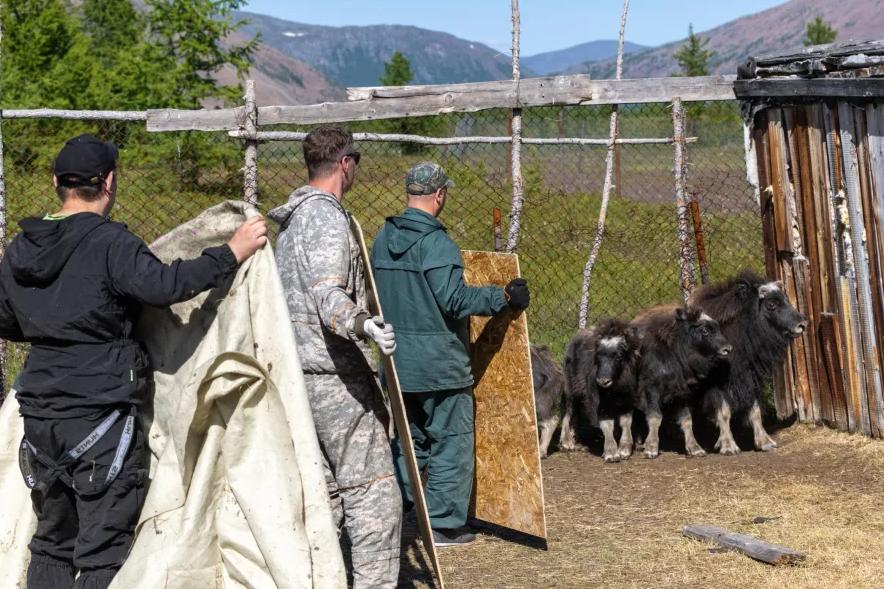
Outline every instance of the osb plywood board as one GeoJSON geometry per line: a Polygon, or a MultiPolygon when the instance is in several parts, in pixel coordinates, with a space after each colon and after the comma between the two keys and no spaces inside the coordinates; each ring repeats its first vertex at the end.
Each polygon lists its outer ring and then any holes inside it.
{"type": "MultiPolygon", "coordinates": [[[[476,460],[473,514],[477,519],[546,539],[546,525],[526,313],[516,313],[508,310],[494,317],[472,317],[470,324],[471,360],[474,377],[476,460]]],[[[464,250],[465,282],[472,286],[496,285],[503,287],[512,279],[520,275],[518,257],[513,254],[464,250]]]]}

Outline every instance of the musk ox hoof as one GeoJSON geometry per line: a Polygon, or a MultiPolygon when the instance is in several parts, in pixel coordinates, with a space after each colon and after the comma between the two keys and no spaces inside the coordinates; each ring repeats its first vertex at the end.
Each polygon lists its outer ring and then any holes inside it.
{"type": "Polygon", "coordinates": [[[657,458],[659,454],[659,451],[655,449],[645,449],[644,454],[645,458],[652,459],[657,458]]]}
{"type": "Polygon", "coordinates": [[[622,447],[619,450],[619,456],[621,460],[627,460],[631,457],[632,453],[632,448],[622,447]]]}
{"type": "Polygon", "coordinates": [[[699,447],[695,447],[697,448],[691,448],[687,450],[689,456],[694,457],[702,457],[706,456],[706,452],[701,448],[699,447]]]}
{"type": "Polygon", "coordinates": [[[570,452],[576,450],[576,443],[573,441],[565,441],[560,443],[559,448],[560,451],[570,452]]]}
{"type": "Polygon", "coordinates": [[[604,462],[609,463],[615,463],[620,461],[620,457],[618,453],[607,453],[603,455],[604,462]]]}
{"type": "Polygon", "coordinates": [[[769,452],[774,450],[779,447],[773,439],[769,439],[762,443],[758,449],[763,452],[769,452]]]}
{"type": "Polygon", "coordinates": [[[720,439],[716,443],[715,447],[718,452],[722,455],[727,456],[734,456],[740,454],[741,450],[733,439],[725,442],[720,439]]]}

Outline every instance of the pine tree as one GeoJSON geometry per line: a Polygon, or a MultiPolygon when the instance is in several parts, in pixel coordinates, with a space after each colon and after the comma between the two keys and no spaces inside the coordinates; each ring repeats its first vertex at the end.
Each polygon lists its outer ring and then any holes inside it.
{"type": "Polygon", "coordinates": [[[681,69],[680,75],[685,76],[705,76],[710,74],[710,64],[711,60],[715,54],[714,51],[705,49],[709,42],[709,38],[703,38],[695,34],[691,23],[689,26],[689,34],[687,42],[683,45],[673,54],[681,69]]]}
{"type": "Polygon", "coordinates": [[[398,86],[407,85],[413,78],[413,73],[411,69],[409,60],[400,52],[396,51],[393,54],[389,62],[384,62],[384,73],[379,80],[382,86],[398,86]]]}
{"type": "Polygon", "coordinates": [[[834,42],[838,34],[837,30],[833,28],[818,15],[814,20],[807,23],[806,28],[806,36],[804,40],[804,46],[827,44],[834,42]]]}
{"type": "MultiPolygon", "coordinates": [[[[398,86],[407,85],[413,78],[409,60],[399,51],[393,53],[389,62],[384,62],[384,72],[379,81],[383,86],[398,86]]],[[[435,129],[438,119],[434,117],[421,117],[417,118],[407,118],[391,120],[386,129],[390,132],[400,134],[429,135],[435,129]]],[[[413,143],[402,143],[398,146],[403,154],[414,154],[426,151],[426,146],[413,143]]]]}

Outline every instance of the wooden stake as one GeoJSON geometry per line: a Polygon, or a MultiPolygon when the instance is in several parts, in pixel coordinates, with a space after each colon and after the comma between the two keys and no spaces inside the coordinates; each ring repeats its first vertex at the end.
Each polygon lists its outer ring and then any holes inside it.
{"type": "MultiPolygon", "coordinates": [[[[582,329],[586,327],[589,310],[589,304],[591,277],[603,239],[607,212],[613,181],[615,147],[619,126],[619,111],[615,107],[612,111],[609,128],[609,139],[606,157],[606,171],[597,225],[596,233],[587,262],[584,268],[581,298],[579,309],[578,326],[582,329]]],[[[616,79],[620,79],[622,72],[625,28],[628,11],[629,0],[624,0],[621,16],[619,35],[616,71],[616,79]]]]}
{"type": "Polygon", "coordinates": [[[693,195],[690,201],[690,209],[694,232],[695,245],[701,280],[702,284],[707,284],[709,281],[709,273],[705,247],[705,241],[702,224],[701,212],[699,203],[693,195]]]}
{"type": "Polygon", "coordinates": [[[688,209],[686,201],[686,187],[685,128],[685,117],[683,104],[680,98],[675,97],[672,102],[672,113],[675,144],[675,194],[677,229],[677,234],[679,246],[679,264],[681,288],[684,301],[687,302],[690,295],[696,286],[696,281],[688,218],[688,209]]]}
{"type": "Polygon", "coordinates": [[[246,117],[244,125],[244,130],[248,137],[245,146],[244,187],[244,195],[246,202],[257,207],[258,201],[258,193],[257,147],[258,143],[256,139],[257,127],[257,117],[258,113],[255,95],[255,80],[246,80],[246,86],[245,97],[246,117]]]}
{"type": "MultiPolygon", "coordinates": [[[[6,212],[6,190],[4,170],[2,126],[3,113],[0,109],[0,261],[5,256],[6,246],[7,225],[6,212]]],[[[7,364],[7,341],[0,339],[0,404],[1,406],[5,398],[6,388],[7,364]]],[[[2,48],[2,19],[0,19],[0,48],[2,48]]],[[[2,61],[0,61],[0,67],[2,67],[2,61]]]]}
{"type": "Polygon", "coordinates": [[[502,239],[501,216],[501,210],[497,207],[493,207],[493,246],[495,252],[500,252],[503,246],[502,239]]]}
{"type": "MultiPolygon", "coordinates": [[[[513,108],[512,113],[512,137],[511,160],[512,200],[509,231],[506,249],[507,252],[513,253],[517,249],[520,234],[522,210],[524,201],[524,183],[521,166],[522,128],[522,119],[521,108],[513,108]]],[[[512,0],[512,78],[516,88],[516,96],[518,101],[520,77],[520,17],[518,0],[512,0]]]]}

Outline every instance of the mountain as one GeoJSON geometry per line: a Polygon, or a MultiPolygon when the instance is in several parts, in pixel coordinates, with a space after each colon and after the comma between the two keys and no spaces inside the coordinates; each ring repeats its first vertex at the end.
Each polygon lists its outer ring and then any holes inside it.
{"type": "MultiPolygon", "coordinates": [[[[296,104],[310,104],[328,101],[339,101],[346,100],[346,92],[344,88],[333,83],[321,73],[302,61],[284,54],[265,43],[260,43],[254,55],[253,64],[247,77],[256,81],[256,102],[260,106],[296,104]]],[[[236,72],[232,66],[225,66],[221,71],[215,74],[215,78],[220,84],[231,85],[236,83],[236,72]]],[[[246,38],[238,32],[230,36],[226,42],[233,44],[243,44],[246,38]]]]}
{"type": "Polygon", "coordinates": [[[286,55],[307,63],[340,86],[377,86],[385,64],[395,51],[400,51],[409,59],[414,76],[413,84],[431,84],[484,81],[504,79],[511,77],[511,64],[510,57],[480,43],[467,41],[446,33],[432,31],[410,26],[387,25],[335,27],[303,24],[268,16],[239,11],[236,16],[250,21],[240,31],[248,37],[260,32],[262,42],[286,55]]]}
{"type": "MultiPolygon", "coordinates": [[[[714,50],[712,73],[735,74],[738,64],[750,56],[773,53],[783,53],[802,46],[807,22],[819,15],[838,31],[838,41],[884,39],[884,0],[792,0],[781,5],[737,19],[698,34],[709,39],[708,48],[714,50]]],[[[686,40],[685,39],[633,54],[624,57],[623,78],[664,77],[676,73],[679,68],[672,55],[686,40]]],[[[591,61],[566,69],[566,73],[589,73],[594,78],[613,78],[615,59],[606,59],[599,61],[591,61]]]]}
{"type": "MultiPolygon", "coordinates": [[[[523,57],[521,63],[539,75],[547,75],[557,72],[563,71],[588,61],[594,61],[616,57],[618,42],[614,40],[598,40],[577,45],[564,49],[523,57]]],[[[624,54],[633,53],[649,47],[626,41],[624,45],[624,54]]]]}

